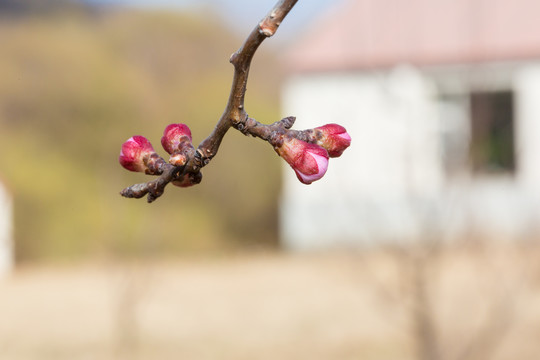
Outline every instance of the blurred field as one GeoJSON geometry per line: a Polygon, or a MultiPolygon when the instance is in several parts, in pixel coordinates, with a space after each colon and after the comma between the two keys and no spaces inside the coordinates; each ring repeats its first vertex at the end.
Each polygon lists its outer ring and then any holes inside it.
{"type": "MultiPolygon", "coordinates": [[[[219,251],[240,246],[274,246],[277,242],[277,204],[280,185],[279,159],[270,146],[235,132],[228,135],[212,165],[204,169],[203,184],[189,189],[167,188],[167,195],[150,207],[146,202],[122,199],[117,193],[126,186],[149,180],[146,176],[126,171],[117,163],[121,144],[132,135],[144,135],[152,142],[157,152],[164,155],[159,142],[164,128],[171,123],[183,122],[190,126],[195,144],[203,140],[215,125],[225,107],[234,70],[227,60],[243,41],[230,33],[215,14],[187,14],[172,12],[123,10],[87,11],[44,6],[46,12],[0,12],[0,152],[7,155],[0,162],[0,179],[5,181],[14,194],[16,253],[18,262],[74,260],[107,254],[124,258],[141,254],[153,256],[191,252],[219,251]],[[231,203],[243,210],[242,214],[229,211],[231,203]],[[182,227],[182,236],[170,236],[182,227]]],[[[267,124],[279,120],[278,85],[280,77],[274,56],[264,46],[254,61],[246,107],[250,115],[267,124]]]]}
{"type": "Polygon", "coordinates": [[[402,249],[373,250],[355,254],[297,255],[269,254],[247,254],[216,259],[182,260],[166,263],[97,264],[73,267],[26,267],[0,283],[0,359],[338,359],[420,359],[419,348],[422,344],[418,311],[419,289],[425,294],[421,308],[433,327],[431,333],[439,353],[437,359],[538,359],[540,355],[540,270],[538,249],[504,246],[488,247],[444,249],[435,253],[418,252],[409,257],[402,249]],[[418,264],[423,264],[424,287],[418,288],[418,264]]]}

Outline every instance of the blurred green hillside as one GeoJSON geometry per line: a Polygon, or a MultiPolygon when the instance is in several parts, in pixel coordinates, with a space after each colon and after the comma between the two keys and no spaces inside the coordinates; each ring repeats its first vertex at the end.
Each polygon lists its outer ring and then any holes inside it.
{"type": "MultiPolygon", "coordinates": [[[[169,186],[165,195],[155,203],[121,198],[117,192],[133,183],[147,181],[149,177],[122,169],[117,160],[121,144],[132,135],[145,135],[158,151],[160,138],[166,124],[185,121],[190,127],[196,144],[209,134],[223,110],[228,96],[233,68],[228,62],[229,55],[240,46],[242,39],[236,39],[222,26],[217,16],[117,10],[90,14],[83,12],[56,12],[45,15],[5,16],[0,18],[0,149],[3,155],[0,161],[0,174],[14,193],[16,252],[19,261],[77,259],[95,256],[156,256],[264,245],[275,245],[280,161],[269,145],[234,132],[227,135],[218,155],[204,171],[203,183],[187,190],[169,186]]],[[[263,49],[255,57],[246,103],[248,112],[262,122],[278,121],[277,85],[279,80],[272,55],[263,49]]]]}

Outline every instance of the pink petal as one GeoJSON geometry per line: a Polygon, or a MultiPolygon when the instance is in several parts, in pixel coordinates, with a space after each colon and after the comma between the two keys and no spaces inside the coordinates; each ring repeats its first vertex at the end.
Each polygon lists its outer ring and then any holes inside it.
{"type": "Polygon", "coordinates": [[[305,156],[311,156],[315,161],[317,165],[317,172],[313,174],[308,175],[301,172],[295,169],[298,179],[305,184],[310,184],[314,181],[321,179],[325,174],[328,168],[328,160],[326,157],[316,154],[308,152],[305,156]]]}
{"type": "Polygon", "coordinates": [[[345,140],[350,142],[351,140],[351,139],[350,135],[346,132],[344,133],[336,135],[344,139],[345,139],[345,140]]]}

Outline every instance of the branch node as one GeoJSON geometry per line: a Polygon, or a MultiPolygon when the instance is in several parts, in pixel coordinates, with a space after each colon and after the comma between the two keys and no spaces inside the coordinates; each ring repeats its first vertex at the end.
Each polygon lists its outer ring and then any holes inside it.
{"type": "Polygon", "coordinates": [[[278,148],[282,146],[284,142],[284,137],[282,133],[275,131],[274,133],[273,131],[268,141],[274,148],[278,148]]]}
{"type": "Polygon", "coordinates": [[[259,26],[259,32],[266,37],[270,37],[274,35],[275,31],[276,30],[262,23],[259,26]]]}
{"type": "Polygon", "coordinates": [[[239,123],[234,125],[234,127],[239,131],[246,136],[250,135],[249,134],[249,129],[242,123],[239,123]]]}

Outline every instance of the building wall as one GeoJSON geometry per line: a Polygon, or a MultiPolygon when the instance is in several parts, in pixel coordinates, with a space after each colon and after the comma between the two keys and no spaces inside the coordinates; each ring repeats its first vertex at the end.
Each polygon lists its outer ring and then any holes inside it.
{"type": "Polygon", "coordinates": [[[540,193],[540,120],[540,102],[536,101],[540,92],[540,66],[503,66],[486,68],[424,69],[420,70],[409,67],[397,67],[389,71],[298,75],[289,79],[283,91],[283,115],[297,115],[296,128],[309,128],[332,122],[343,124],[352,136],[352,145],[341,158],[331,159],[326,177],[308,186],[299,183],[291,169],[284,169],[284,185],[281,206],[281,234],[284,245],[292,249],[307,249],[387,242],[405,242],[428,238],[446,239],[463,237],[472,234],[503,237],[522,237],[532,233],[539,216],[539,204],[533,194],[540,193]],[[442,133],[451,120],[463,130],[462,140],[467,143],[466,102],[444,103],[441,92],[462,93],[476,86],[499,87],[514,90],[516,95],[516,133],[518,170],[515,176],[484,176],[472,178],[467,172],[450,178],[444,167],[442,133]]]}
{"type": "Polygon", "coordinates": [[[517,130],[519,161],[518,165],[519,169],[518,178],[521,186],[526,189],[527,193],[536,198],[540,198],[540,64],[526,65],[517,71],[512,83],[517,95],[517,110],[516,115],[519,120],[517,130]]]}
{"type": "Polygon", "coordinates": [[[12,270],[14,263],[12,232],[12,199],[10,194],[0,181],[0,277],[7,275],[12,270]]]}

